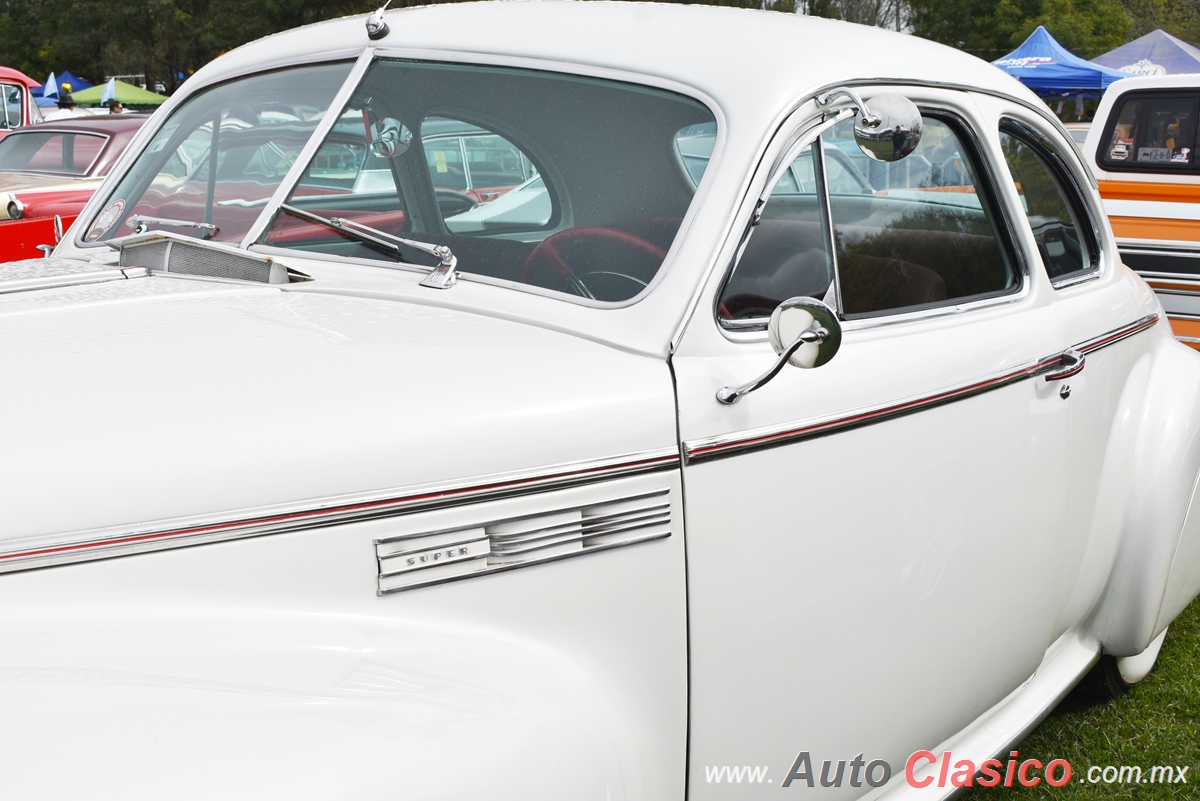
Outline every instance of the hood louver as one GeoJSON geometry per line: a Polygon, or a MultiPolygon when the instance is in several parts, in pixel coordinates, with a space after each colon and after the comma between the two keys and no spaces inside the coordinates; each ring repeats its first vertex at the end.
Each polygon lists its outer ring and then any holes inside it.
{"type": "Polygon", "coordinates": [[[230,246],[176,235],[169,232],[154,232],[120,238],[108,243],[119,251],[119,263],[121,267],[144,267],[154,272],[273,284],[289,283],[292,279],[286,267],[273,259],[230,246]]]}
{"type": "Polygon", "coordinates": [[[405,535],[377,540],[375,544],[379,571],[378,593],[382,595],[422,586],[532,565],[671,536],[670,492],[664,490],[585,506],[554,510],[534,515],[486,523],[480,526],[428,533],[405,535]]]}

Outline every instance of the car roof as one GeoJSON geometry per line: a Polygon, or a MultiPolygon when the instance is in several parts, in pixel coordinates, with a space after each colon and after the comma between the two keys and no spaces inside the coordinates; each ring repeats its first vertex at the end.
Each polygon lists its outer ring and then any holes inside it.
{"type": "Polygon", "coordinates": [[[1106,92],[1106,96],[1122,94],[1132,91],[1162,89],[1200,88],[1200,74],[1179,74],[1175,75],[1145,76],[1124,78],[1113,83],[1106,92]]]}
{"type": "Polygon", "coordinates": [[[15,69],[4,67],[0,67],[0,80],[11,81],[16,81],[23,84],[28,88],[41,86],[41,84],[19,71],[15,69]]]}
{"type": "Polygon", "coordinates": [[[315,24],[270,36],[225,54],[195,73],[193,87],[261,69],[340,55],[353,59],[368,46],[427,54],[430,58],[463,53],[518,58],[550,67],[555,62],[631,72],[693,87],[715,99],[719,105],[778,109],[809,90],[869,77],[925,84],[952,83],[1035,98],[1011,76],[971,55],[906,34],[820,18],[738,8],[631,2],[564,2],[560,0],[492,1],[409,7],[384,13],[391,32],[381,40],[369,42],[365,28],[366,14],[315,24]]]}

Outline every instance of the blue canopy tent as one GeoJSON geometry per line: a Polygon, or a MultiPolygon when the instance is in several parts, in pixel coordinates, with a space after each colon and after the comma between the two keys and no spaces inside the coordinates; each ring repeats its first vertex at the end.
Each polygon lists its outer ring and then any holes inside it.
{"type": "MultiPolygon", "coordinates": [[[[70,85],[72,93],[91,88],[94,84],[82,79],[68,71],[59,74],[51,73],[51,76],[56,76],[54,85],[61,88],[65,84],[70,85]]],[[[43,107],[56,105],[58,97],[56,93],[49,97],[43,96],[44,88],[50,84],[46,83],[43,87],[31,90],[31,95],[39,106],[43,107]]]]}
{"type": "Polygon", "coordinates": [[[1032,90],[1043,97],[1051,95],[1097,97],[1113,82],[1130,75],[1089,62],[1069,52],[1046,31],[1044,27],[1040,26],[1015,51],[992,63],[1015,77],[1032,90]]]}
{"type": "Polygon", "coordinates": [[[1133,75],[1152,75],[1200,73],[1200,49],[1189,44],[1159,29],[1093,59],[1093,63],[1133,75]]]}

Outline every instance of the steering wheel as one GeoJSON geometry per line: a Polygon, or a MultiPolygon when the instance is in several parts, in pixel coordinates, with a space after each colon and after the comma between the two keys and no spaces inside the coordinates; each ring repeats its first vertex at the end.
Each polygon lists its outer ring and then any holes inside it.
{"type": "Polygon", "coordinates": [[[609,270],[577,275],[561,253],[562,246],[579,241],[595,240],[607,242],[625,247],[653,258],[661,264],[667,252],[654,243],[632,234],[614,228],[582,226],[563,230],[548,237],[540,243],[530,255],[523,268],[522,279],[525,283],[532,283],[539,268],[544,264],[549,267],[575,292],[584,297],[595,299],[593,292],[582,279],[588,275],[595,275],[607,278],[615,277],[637,283],[638,291],[646,286],[646,282],[634,276],[609,270]]]}

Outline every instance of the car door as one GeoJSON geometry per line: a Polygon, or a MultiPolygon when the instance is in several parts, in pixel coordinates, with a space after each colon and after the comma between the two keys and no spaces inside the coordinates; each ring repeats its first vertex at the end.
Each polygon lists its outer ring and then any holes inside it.
{"type": "MultiPolygon", "coordinates": [[[[827,759],[830,797],[855,796],[901,772],[911,751],[934,746],[984,712],[1032,674],[1055,635],[1055,601],[1066,554],[1057,532],[1068,511],[1064,493],[1069,420],[1059,384],[1038,370],[1066,346],[1063,327],[1048,298],[1048,281],[1031,272],[998,197],[1004,168],[982,143],[987,126],[972,104],[953,92],[921,91],[925,135],[912,163],[868,163],[869,188],[824,191],[826,182],[792,193],[764,189],[761,215],[726,276],[713,282],[673,356],[683,450],[688,553],[691,702],[689,792],[692,798],[742,797],[748,788],[721,782],[721,766],[763,766],[761,792],[789,780],[816,783],[800,758],[805,753],[818,774],[827,759]],[[787,367],[765,386],[726,406],[716,400],[718,389],[742,384],[762,373],[777,359],[764,334],[765,313],[792,294],[824,298],[843,320],[841,349],[827,365],[807,370],[787,367]]],[[[798,162],[822,177],[832,148],[864,162],[843,121],[825,131],[818,145],[797,141],[798,162]]],[[[779,149],[783,161],[773,171],[801,173],[779,149]]]]}
{"type": "Polygon", "coordinates": [[[999,143],[1025,218],[1024,234],[1035,270],[1050,279],[1052,301],[1069,341],[1082,360],[1076,375],[1064,382],[1063,392],[1069,393],[1071,422],[1067,491],[1072,512],[1061,530],[1071,561],[1060,585],[1060,630],[1078,624],[1091,610],[1110,575],[1120,537],[1121,505],[1130,487],[1124,476],[1128,461],[1119,455],[1132,447],[1133,426],[1120,424],[1116,418],[1129,403],[1128,392],[1142,392],[1147,384],[1149,338],[1135,336],[1157,324],[1157,315],[1145,302],[1146,288],[1121,267],[1114,249],[1105,250],[1103,213],[1086,187],[1089,180],[1067,144],[1042,119],[1017,105],[994,97],[979,101],[992,109],[999,120],[999,143]]]}

